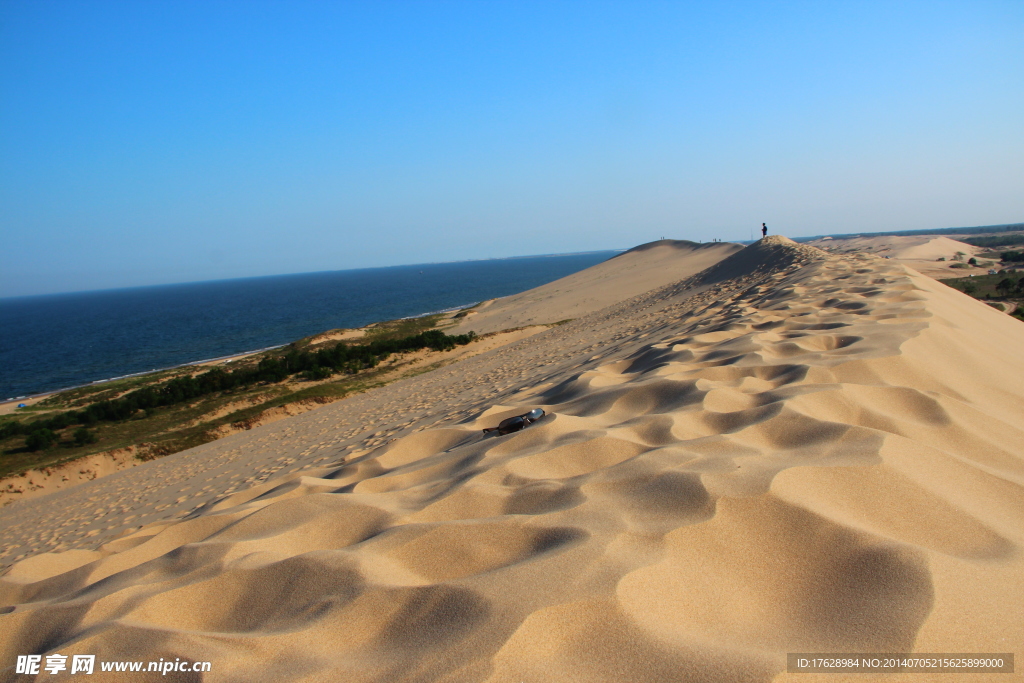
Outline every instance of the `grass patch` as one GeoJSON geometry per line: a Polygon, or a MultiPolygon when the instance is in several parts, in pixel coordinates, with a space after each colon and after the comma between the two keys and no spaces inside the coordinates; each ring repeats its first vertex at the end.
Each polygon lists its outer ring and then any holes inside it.
{"type": "MultiPolygon", "coordinates": [[[[184,402],[138,411],[129,419],[99,422],[89,427],[89,437],[96,436],[94,444],[74,440],[78,424],[52,429],[56,442],[34,452],[28,446],[30,433],[0,436],[0,477],[21,474],[28,470],[51,467],[86,456],[134,445],[143,447],[142,459],[149,459],[185,450],[220,438],[218,428],[259,418],[265,411],[290,404],[310,401],[326,403],[387,384],[410,373],[401,371],[401,361],[336,375],[326,382],[311,383],[296,374],[282,381],[267,381],[204,395],[184,402]],[[240,404],[237,409],[223,412],[233,404],[240,404]]],[[[0,434],[4,425],[21,422],[28,425],[49,420],[70,410],[78,410],[102,401],[115,399],[133,391],[209,371],[208,367],[189,366],[61,392],[13,415],[0,416],[0,434]],[[20,420],[29,409],[33,413],[31,421],[20,420]]],[[[438,315],[381,323],[370,327],[365,338],[353,341],[357,344],[398,340],[434,329],[445,316],[438,315]]],[[[232,370],[258,366],[263,359],[281,359],[297,344],[257,354],[231,364],[232,370]]],[[[419,374],[452,362],[444,359],[413,372],[419,374]]],[[[400,359],[403,352],[394,352],[394,360],[400,359]]]]}
{"type": "MultiPolygon", "coordinates": [[[[123,422],[105,423],[92,429],[97,438],[96,444],[76,445],[73,439],[75,427],[56,430],[57,443],[40,451],[30,451],[25,445],[26,437],[18,436],[4,439],[0,446],[0,477],[21,474],[28,470],[51,467],[89,455],[132,446],[144,446],[142,459],[152,459],[184,450],[216,440],[218,427],[255,418],[268,409],[306,400],[324,399],[328,402],[362,390],[376,384],[370,377],[346,376],[335,382],[295,388],[285,385],[263,385],[240,391],[228,392],[206,397],[189,404],[165,407],[123,422]],[[249,401],[254,403],[213,419],[202,419],[233,404],[249,401]]],[[[4,422],[17,417],[4,415],[4,422]]]]}
{"type": "Polygon", "coordinates": [[[971,277],[944,279],[939,281],[984,302],[1002,311],[1003,307],[993,301],[1017,304],[1010,315],[1019,320],[1024,321],[1024,274],[1018,273],[1001,273],[994,275],[983,275],[971,277]]]}
{"type": "Polygon", "coordinates": [[[1003,300],[1015,300],[1024,296],[1022,285],[1024,281],[1024,275],[1017,273],[998,273],[994,275],[979,275],[968,277],[941,279],[940,282],[980,300],[998,299],[1003,300]]]}
{"type": "Polygon", "coordinates": [[[19,413],[31,410],[48,411],[80,408],[104,400],[111,400],[125,393],[175,378],[204,371],[209,368],[201,366],[187,366],[148,373],[144,375],[99,383],[59,392],[44,399],[33,406],[19,410],[19,413]]]}
{"type": "Polygon", "coordinates": [[[32,452],[25,446],[26,436],[9,437],[0,442],[0,477],[23,473],[27,470],[54,466],[71,460],[98,453],[143,444],[156,455],[165,455],[213,440],[213,436],[203,436],[218,420],[193,426],[200,418],[235,402],[257,397],[261,394],[287,394],[287,388],[262,386],[249,391],[225,393],[206,397],[192,403],[158,409],[125,421],[101,424],[90,429],[97,439],[95,443],[78,445],[74,442],[75,425],[54,431],[58,442],[40,451],[32,452]]]}
{"type": "Polygon", "coordinates": [[[439,323],[445,317],[444,313],[432,315],[377,323],[366,328],[366,341],[389,340],[412,336],[437,328],[439,323]]]}

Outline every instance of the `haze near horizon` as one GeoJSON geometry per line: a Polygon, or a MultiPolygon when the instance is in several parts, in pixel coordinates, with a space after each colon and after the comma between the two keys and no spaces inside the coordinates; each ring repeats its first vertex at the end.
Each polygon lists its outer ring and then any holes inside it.
{"type": "Polygon", "coordinates": [[[1021,134],[1024,5],[1008,2],[810,4],[737,3],[717,6],[619,3],[358,4],[284,3],[93,3],[1,2],[0,12],[0,297],[254,276],[630,247],[661,238],[746,240],[763,220],[774,233],[797,236],[994,224],[1021,221],[1024,142],[1021,134]]]}

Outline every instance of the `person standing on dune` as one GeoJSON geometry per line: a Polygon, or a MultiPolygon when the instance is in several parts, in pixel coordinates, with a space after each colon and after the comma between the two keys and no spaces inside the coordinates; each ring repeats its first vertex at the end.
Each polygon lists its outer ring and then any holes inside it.
{"type": "Polygon", "coordinates": [[[767,228],[765,223],[762,223],[762,236],[765,237],[766,237],[767,233],[767,228]]]}

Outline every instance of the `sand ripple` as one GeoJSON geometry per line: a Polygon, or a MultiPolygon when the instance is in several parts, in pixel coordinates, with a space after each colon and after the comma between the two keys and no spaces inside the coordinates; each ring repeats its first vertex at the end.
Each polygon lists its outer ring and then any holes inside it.
{"type": "Polygon", "coordinates": [[[617,344],[579,352],[594,354],[542,379],[534,375],[476,414],[348,456],[341,462],[295,473],[209,500],[185,519],[146,526],[94,549],[42,554],[15,564],[1,581],[4,663],[25,652],[95,653],[102,659],[184,659],[213,661],[209,680],[482,681],[764,681],[783,678],[787,651],[1012,651],[1024,630],[1024,361],[1020,355],[1024,325],[904,268],[875,259],[828,256],[775,237],[740,252],[697,276],[552,331],[553,345],[590,330],[617,344]],[[549,414],[530,429],[503,437],[484,436],[479,428],[536,405],[549,414]]]}

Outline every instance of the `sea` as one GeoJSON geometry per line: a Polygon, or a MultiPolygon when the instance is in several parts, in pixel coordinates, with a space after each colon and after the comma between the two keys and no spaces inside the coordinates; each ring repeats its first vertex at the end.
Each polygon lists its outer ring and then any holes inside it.
{"type": "Polygon", "coordinates": [[[595,265],[619,253],[614,250],[588,253],[346,270],[0,299],[0,400],[18,398],[275,347],[331,329],[361,327],[371,323],[449,311],[530,289],[595,265]]]}

